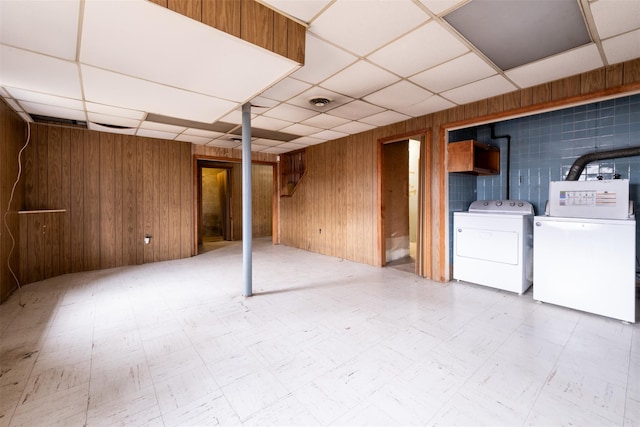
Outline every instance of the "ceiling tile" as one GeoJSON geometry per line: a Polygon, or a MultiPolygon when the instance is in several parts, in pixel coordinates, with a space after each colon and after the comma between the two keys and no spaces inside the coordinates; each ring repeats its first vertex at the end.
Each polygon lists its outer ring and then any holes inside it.
{"type": "Polygon", "coordinates": [[[350,134],[354,134],[366,131],[375,128],[375,126],[355,121],[350,122],[339,126],[334,127],[333,130],[350,134]]]}
{"type": "Polygon", "coordinates": [[[191,128],[187,128],[183,133],[183,135],[197,136],[211,139],[216,138],[218,138],[224,135],[223,133],[201,129],[191,128]]]}
{"type": "Polygon", "coordinates": [[[459,104],[463,104],[495,96],[516,90],[517,88],[502,76],[497,75],[492,77],[471,83],[442,93],[441,95],[447,99],[459,104]]]}
{"type": "Polygon", "coordinates": [[[423,101],[434,95],[430,92],[412,83],[403,80],[365,97],[364,100],[379,106],[390,109],[395,109],[407,107],[423,101]]]}
{"type": "Polygon", "coordinates": [[[258,138],[253,141],[252,144],[253,145],[255,141],[255,143],[263,146],[273,147],[282,144],[282,141],[262,138],[258,138]]]}
{"type": "Polygon", "coordinates": [[[614,64],[640,57],[640,30],[637,30],[615,37],[610,38],[602,42],[603,49],[606,57],[609,64],[614,64]]]}
{"type": "Polygon", "coordinates": [[[597,0],[599,1],[590,3],[590,7],[596,26],[599,37],[604,39],[640,28],[640,1],[636,0],[597,0]]]}
{"type": "Polygon", "coordinates": [[[285,147],[277,146],[273,147],[273,146],[271,146],[260,151],[264,153],[277,154],[282,154],[288,152],[293,150],[285,147]]]}
{"type": "Polygon", "coordinates": [[[362,122],[378,126],[382,126],[406,120],[412,117],[392,111],[387,111],[380,113],[361,119],[362,122]]]}
{"type": "Polygon", "coordinates": [[[353,63],[359,58],[315,37],[312,33],[308,33],[306,37],[305,60],[304,66],[291,75],[297,79],[314,84],[317,84],[349,65],[353,63]]]}
{"type": "Polygon", "coordinates": [[[218,139],[216,139],[205,145],[209,146],[212,146],[221,148],[240,149],[241,149],[241,143],[234,141],[222,138],[218,139]]]}
{"type": "Polygon", "coordinates": [[[264,116],[259,116],[251,120],[252,127],[258,128],[278,131],[292,124],[292,122],[264,116]]]}
{"type": "Polygon", "coordinates": [[[298,0],[261,0],[265,3],[273,8],[281,11],[303,22],[309,22],[332,0],[306,0],[302,1],[298,0]]]}
{"type": "Polygon", "coordinates": [[[304,82],[289,77],[283,80],[261,94],[263,97],[279,101],[285,101],[297,95],[311,87],[309,83],[304,82]]]}
{"type": "Polygon", "coordinates": [[[300,124],[298,123],[282,129],[282,132],[289,133],[289,134],[306,136],[317,133],[323,129],[317,127],[306,125],[300,124]]]}
{"type": "Polygon", "coordinates": [[[73,109],[80,110],[85,109],[82,100],[61,97],[32,91],[8,87],[7,90],[10,94],[10,96],[20,101],[26,101],[73,109]]]}
{"type": "Polygon", "coordinates": [[[143,120],[146,115],[143,111],[132,110],[105,105],[88,102],[85,102],[85,107],[88,112],[90,112],[102,114],[127,118],[139,120],[143,120]]]}
{"type": "Polygon", "coordinates": [[[0,85],[22,89],[70,98],[81,99],[82,95],[77,65],[75,63],[6,46],[0,45],[0,85]]]}
{"type": "Polygon", "coordinates": [[[122,2],[92,1],[85,2],[80,62],[146,80],[238,102],[244,102],[252,98],[265,88],[299,68],[293,61],[201,23],[147,1],[126,1],[122,2]],[[199,64],[185,72],[185,64],[199,64]],[[211,49],[215,45],[215,54],[207,54],[211,49]]]}
{"type": "Polygon", "coordinates": [[[418,103],[402,108],[398,108],[397,111],[401,113],[406,114],[413,117],[416,117],[447,109],[455,106],[455,104],[441,97],[436,95],[418,103]]]}
{"type": "Polygon", "coordinates": [[[378,113],[383,112],[384,108],[379,107],[360,100],[357,100],[336,108],[327,113],[328,114],[352,120],[357,120],[378,113]]]}
{"type": "Polygon", "coordinates": [[[430,17],[424,11],[412,2],[384,1],[336,1],[311,24],[310,31],[324,39],[341,46],[359,56],[365,56],[374,50],[390,42],[410,30],[427,21],[430,17]]]}
{"type": "Polygon", "coordinates": [[[286,104],[280,104],[280,105],[271,109],[267,112],[263,114],[269,117],[278,118],[282,120],[286,120],[292,122],[296,122],[304,120],[309,118],[318,114],[317,112],[309,109],[303,108],[297,106],[286,104]]]}
{"type": "Polygon", "coordinates": [[[260,144],[258,144],[254,142],[252,142],[251,145],[251,151],[258,151],[258,152],[262,151],[266,149],[272,148],[272,147],[260,144]]]}
{"type": "Polygon", "coordinates": [[[286,142],[279,145],[276,147],[286,150],[283,152],[287,152],[299,149],[306,147],[307,146],[303,144],[290,142],[286,142]]]}
{"type": "Polygon", "coordinates": [[[360,98],[400,80],[398,77],[366,61],[361,60],[334,76],[323,82],[321,86],[353,98],[360,98]]]}
{"type": "Polygon", "coordinates": [[[267,98],[262,96],[258,96],[251,100],[251,110],[253,114],[258,110],[265,108],[270,108],[274,107],[279,104],[279,101],[267,98]]]}
{"type": "Polygon", "coordinates": [[[92,122],[88,122],[87,125],[88,129],[96,131],[111,133],[130,135],[135,135],[137,129],[133,128],[120,129],[103,126],[92,122]]]}
{"type": "Polygon", "coordinates": [[[12,46],[68,60],[76,60],[76,48],[78,41],[78,26],[80,11],[80,0],[67,0],[63,1],[0,1],[0,42],[12,46]]]}
{"type": "Polygon", "coordinates": [[[313,126],[317,128],[327,129],[331,129],[342,124],[348,123],[350,120],[343,118],[326,114],[321,114],[301,122],[304,126],[305,125],[313,126]]]}
{"type": "Polygon", "coordinates": [[[212,139],[207,137],[184,134],[185,133],[178,135],[175,139],[179,141],[189,142],[194,144],[201,145],[205,145],[210,142],[212,141],[212,139]]]}
{"type": "Polygon", "coordinates": [[[468,48],[441,25],[434,20],[419,28],[368,56],[369,61],[404,77],[410,76],[423,70],[440,64],[468,52],[468,48]]]}
{"type": "Polygon", "coordinates": [[[508,71],[504,73],[520,87],[528,87],[573,75],[589,71],[604,65],[597,48],[595,44],[591,44],[549,58],[508,71]]]}
{"type": "Polygon", "coordinates": [[[344,137],[348,135],[348,134],[331,130],[324,130],[315,134],[309,135],[310,137],[327,140],[332,140],[344,137]]]}
{"type": "Polygon", "coordinates": [[[289,141],[296,144],[300,144],[305,146],[309,146],[316,145],[325,142],[327,140],[305,136],[291,141],[289,141]]]}
{"type": "MultiPolygon", "coordinates": [[[[219,119],[219,121],[227,123],[236,124],[241,125],[243,120],[242,117],[242,113],[241,109],[235,109],[235,110],[224,116],[219,119]]],[[[257,114],[252,113],[251,115],[252,121],[256,116],[257,118],[257,114]]],[[[238,107],[241,108],[241,106],[238,107]]]]}
{"type": "Polygon", "coordinates": [[[433,92],[437,93],[478,80],[488,77],[497,73],[496,71],[475,53],[469,53],[462,56],[413,76],[409,79],[433,92]]]}
{"type": "Polygon", "coordinates": [[[30,114],[61,118],[65,119],[82,121],[86,121],[85,111],[58,107],[44,104],[25,102],[21,102],[20,104],[25,111],[30,114]]]}
{"type": "Polygon", "coordinates": [[[419,0],[423,5],[427,7],[430,11],[437,15],[441,15],[444,12],[448,11],[456,6],[466,3],[469,0],[419,0]]]}
{"type": "Polygon", "coordinates": [[[221,116],[238,107],[237,103],[161,85],[88,66],[81,66],[82,72],[85,97],[87,101],[105,104],[150,112],[167,116],[207,123],[213,122],[221,116]]]}
{"type": "Polygon", "coordinates": [[[154,130],[146,129],[138,129],[136,133],[137,136],[169,140],[172,140],[176,138],[178,134],[176,133],[166,132],[154,130]]]}
{"type": "Polygon", "coordinates": [[[120,117],[109,115],[87,112],[88,121],[99,124],[104,125],[120,126],[130,128],[137,129],[140,124],[140,120],[133,119],[120,117]]]}
{"type": "Polygon", "coordinates": [[[178,134],[184,132],[187,128],[179,126],[149,121],[144,121],[140,124],[140,128],[145,129],[151,130],[155,130],[172,133],[178,134]]]}

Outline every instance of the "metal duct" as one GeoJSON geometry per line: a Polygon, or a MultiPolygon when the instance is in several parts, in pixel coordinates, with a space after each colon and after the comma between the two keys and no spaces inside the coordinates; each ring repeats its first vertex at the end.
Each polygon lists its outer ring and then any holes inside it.
{"type": "Polygon", "coordinates": [[[594,161],[601,160],[636,156],[640,156],[640,146],[632,147],[600,152],[594,152],[586,154],[576,159],[572,165],[566,178],[566,181],[577,181],[579,178],[586,165],[594,161]]]}

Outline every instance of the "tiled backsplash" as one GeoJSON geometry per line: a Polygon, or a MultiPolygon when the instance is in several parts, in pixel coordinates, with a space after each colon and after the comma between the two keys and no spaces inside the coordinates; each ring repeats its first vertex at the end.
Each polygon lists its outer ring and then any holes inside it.
{"type": "MultiPolygon", "coordinates": [[[[634,95],[496,123],[494,129],[495,135],[511,135],[511,155],[509,179],[509,198],[506,193],[507,168],[506,139],[492,139],[489,125],[449,132],[449,142],[473,139],[501,148],[501,175],[479,177],[454,173],[449,174],[449,219],[453,225],[453,212],[466,210],[473,200],[511,199],[527,200],[534,205],[536,214],[543,214],[545,204],[548,198],[549,182],[563,180],[575,159],[590,152],[640,146],[640,95],[634,95]]],[[[594,162],[586,167],[580,179],[611,179],[616,173],[630,181],[630,198],[635,201],[636,210],[640,219],[640,156],[594,162]]],[[[640,220],[636,228],[637,252],[640,256],[640,220]]],[[[450,237],[451,251],[453,245],[450,237]]]]}

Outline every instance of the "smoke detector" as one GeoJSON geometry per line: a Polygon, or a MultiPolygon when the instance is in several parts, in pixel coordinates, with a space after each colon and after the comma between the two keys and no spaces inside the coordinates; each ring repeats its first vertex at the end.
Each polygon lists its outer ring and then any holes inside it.
{"type": "Polygon", "coordinates": [[[322,97],[317,97],[310,99],[310,103],[316,107],[324,107],[328,105],[331,101],[330,99],[322,97]]]}

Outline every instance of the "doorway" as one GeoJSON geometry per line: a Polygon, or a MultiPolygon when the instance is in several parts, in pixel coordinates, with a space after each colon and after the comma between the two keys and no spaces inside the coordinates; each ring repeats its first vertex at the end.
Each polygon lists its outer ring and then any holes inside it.
{"type": "Polygon", "coordinates": [[[383,265],[418,274],[420,270],[417,264],[419,243],[420,169],[420,161],[421,141],[415,137],[407,139],[382,144],[381,153],[382,219],[382,224],[383,265]]]}
{"type": "Polygon", "coordinates": [[[198,162],[198,224],[197,222],[199,252],[205,252],[219,246],[221,242],[233,240],[233,231],[231,211],[231,168],[206,162],[198,162]]]}

